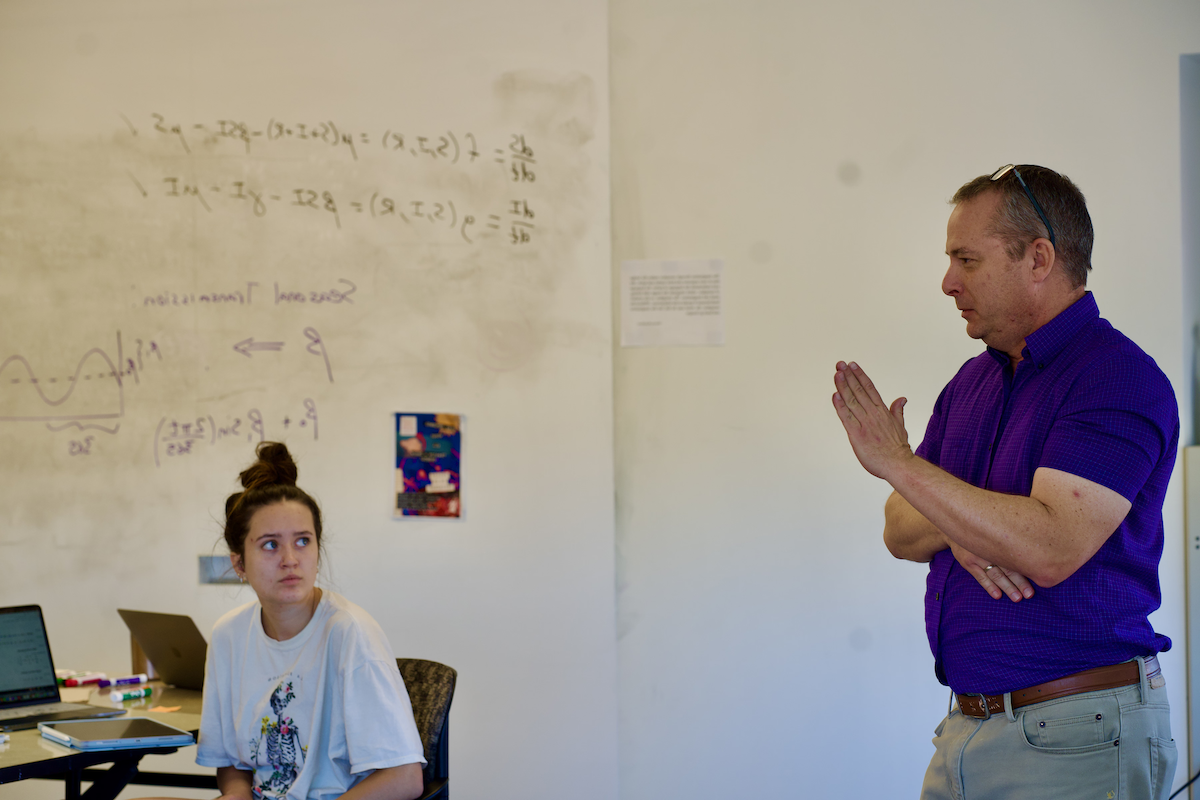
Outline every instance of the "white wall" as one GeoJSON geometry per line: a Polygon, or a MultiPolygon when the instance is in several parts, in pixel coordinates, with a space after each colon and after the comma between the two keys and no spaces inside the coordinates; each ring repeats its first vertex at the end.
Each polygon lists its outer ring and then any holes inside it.
{"type": "MultiPolygon", "coordinates": [[[[887,395],[907,394],[910,428],[917,439],[936,393],[961,362],[978,351],[939,290],[947,198],[962,181],[1010,161],[1045,163],[1080,181],[1099,230],[1093,286],[1104,314],[1153,354],[1178,388],[1187,378],[1181,310],[1178,54],[1200,50],[1200,10],[1192,2],[886,3],[687,2],[611,0],[610,11],[614,260],[682,256],[727,258],[728,344],[725,348],[617,351],[615,364],[620,772],[621,798],[729,796],[736,791],[767,797],[912,796],[927,762],[932,728],[945,708],[946,691],[935,682],[920,620],[924,568],[892,561],[878,540],[885,488],[855,464],[829,404],[833,362],[851,356],[868,367],[887,395]]],[[[333,554],[334,576],[346,592],[380,593],[381,576],[354,566],[373,556],[363,545],[393,546],[410,579],[441,571],[459,583],[445,613],[426,628],[400,611],[387,625],[470,669],[455,709],[456,795],[502,798],[535,781],[531,796],[606,797],[616,794],[611,742],[611,621],[602,586],[613,568],[602,542],[608,513],[588,486],[603,492],[608,459],[593,446],[610,432],[597,422],[572,477],[546,470],[550,486],[583,487],[552,509],[575,533],[559,538],[553,526],[525,525],[540,512],[494,495],[506,524],[486,532],[464,529],[448,542],[428,524],[396,546],[385,521],[358,545],[347,530],[333,554]],[[529,717],[517,707],[543,681],[531,664],[555,653],[553,687],[529,717]],[[582,674],[588,689],[572,698],[568,685],[582,674]]],[[[1177,739],[1184,739],[1181,500],[1177,486],[1168,500],[1163,609],[1153,620],[1178,643],[1163,659],[1175,697],[1177,739]]],[[[599,64],[591,44],[602,19],[591,8],[562,20],[552,11],[570,4],[543,3],[496,23],[513,26],[505,57],[524,66],[531,60],[520,33],[535,21],[557,32],[563,60],[599,64]]],[[[112,619],[75,618],[65,600],[52,628],[64,662],[89,658],[97,642],[122,659],[124,636],[112,619]]],[[[221,471],[197,470],[205,495],[186,510],[188,549],[208,548],[217,535],[208,516],[240,460],[225,456],[221,471]]],[[[554,328],[555,368],[594,362],[596,338],[587,325],[554,328]]],[[[197,608],[202,627],[242,597],[227,589],[188,588],[166,610],[197,608]]],[[[523,392],[494,383],[469,397],[475,420],[522,406],[523,392]]],[[[333,464],[317,470],[336,513],[357,515],[345,479],[333,464]]],[[[575,301],[593,311],[607,305],[607,289],[586,269],[571,278],[575,301]]],[[[81,58],[104,46],[70,13],[60,18],[81,58]]],[[[0,587],[0,603],[39,601],[35,581],[0,587]]],[[[117,587],[90,599],[104,607],[145,597],[117,587]]],[[[419,30],[455,42],[456,18],[419,30]]],[[[39,556],[59,557],[70,538],[41,542],[39,556]]],[[[579,397],[608,391],[591,371],[579,397]]],[[[538,448],[555,449],[555,430],[535,433],[538,448]]],[[[179,497],[163,493],[154,513],[166,514],[179,497]]],[[[604,259],[605,247],[593,240],[586,257],[604,259]]],[[[573,405],[549,412],[568,425],[573,405]]],[[[592,157],[605,168],[601,134],[592,157]]],[[[14,335],[0,316],[0,343],[14,335]]]]}
{"type": "MultiPolygon", "coordinates": [[[[911,436],[918,442],[936,394],[963,361],[980,351],[940,289],[948,198],[962,182],[1009,162],[1045,164],[1076,179],[1088,198],[1097,233],[1092,281],[1102,314],[1151,353],[1178,388],[1187,380],[1181,307],[1179,54],[1200,49],[1200,5],[1180,2],[894,3],[872,0],[837,3],[611,1],[614,258],[725,257],[728,346],[714,349],[628,349],[616,355],[621,797],[914,797],[931,753],[931,731],[945,710],[949,693],[935,681],[921,618],[925,567],[893,561],[879,540],[886,487],[857,466],[830,404],[833,364],[850,357],[864,365],[888,399],[904,393],[911,436]]],[[[1152,622],[1177,642],[1163,660],[1173,695],[1175,737],[1186,739],[1181,497],[1177,481],[1165,505],[1164,604],[1152,622]]]]}
{"type": "Polygon", "coordinates": [[[326,582],[377,618],[398,654],[441,660],[460,671],[451,728],[454,795],[464,798],[613,798],[618,791],[609,253],[607,18],[604,0],[422,3],[375,0],[8,0],[0,4],[0,430],[0,605],[41,603],[60,667],[128,670],[130,641],[117,607],[189,613],[206,632],[221,614],[253,598],[247,587],[198,585],[197,555],[217,551],[224,500],[253,456],[248,409],[261,411],[266,438],[286,440],[299,461],[300,483],[323,504],[327,537],[326,582]],[[464,414],[462,520],[394,519],[394,411],[464,414]],[[159,343],[162,354],[119,383],[93,366],[70,397],[68,377],[91,347],[115,352],[118,331],[132,359],[138,340],[159,343]],[[271,119],[294,131],[334,123],[358,148],[287,135],[220,137],[220,119],[276,134],[271,119]],[[240,436],[200,437],[174,457],[159,436],[175,420],[226,428],[241,418],[240,436]],[[147,305],[145,296],[229,291],[259,283],[251,303],[147,305]],[[307,297],[343,279],[358,287],[351,303],[275,304],[273,283],[307,297]],[[526,200],[536,219],[530,243],[509,241],[512,202],[526,200]],[[513,136],[534,150],[536,182],[511,180],[513,136]],[[410,219],[367,213],[376,196],[392,199],[410,219]],[[232,347],[247,338],[284,345],[246,358],[232,347]],[[163,185],[168,175],[197,188],[197,196],[171,197],[163,185]],[[305,327],[320,332],[331,367],[308,348],[305,327]],[[263,196],[264,214],[236,196],[237,184],[263,196]],[[292,205],[300,188],[319,195],[313,208],[292,205]],[[306,398],[314,401],[320,424],[303,428],[306,398]],[[156,131],[156,112],[179,134],[156,131]],[[454,136],[460,148],[430,153],[454,136]],[[118,416],[93,420],[92,408],[118,416]]]}

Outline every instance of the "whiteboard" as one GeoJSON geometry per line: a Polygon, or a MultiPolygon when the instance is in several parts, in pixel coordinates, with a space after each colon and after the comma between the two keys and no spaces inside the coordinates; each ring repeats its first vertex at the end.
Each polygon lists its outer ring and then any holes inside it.
{"type": "Polygon", "coordinates": [[[400,655],[440,659],[460,670],[452,740],[456,795],[524,797],[528,745],[536,734],[548,796],[612,797],[616,784],[606,26],[604,3],[182,2],[20,2],[0,4],[0,557],[5,562],[0,604],[42,603],[59,666],[125,666],[128,643],[117,606],[191,614],[202,628],[252,596],[240,587],[199,585],[196,557],[218,553],[222,504],[261,439],[286,441],[299,461],[300,483],[322,503],[328,537],[324,581],[376,615],[400,655]],[[394,412],[463,414],[463,518],[393,520],[394,412]]]}

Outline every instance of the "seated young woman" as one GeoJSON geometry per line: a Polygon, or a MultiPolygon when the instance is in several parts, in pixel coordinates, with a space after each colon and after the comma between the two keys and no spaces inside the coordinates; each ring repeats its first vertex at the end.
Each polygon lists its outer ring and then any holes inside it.
{"type": "Polygon", "coordinates": [[[296,485],[297,467],[284,444],[265,442],[257,447],[258,460],[239,475],[244,490],[227,498],[224,536],[236,574],[252,587],[258,599],[222,616],[214,627],[208,652],[197,763],[217,769],[218,788],[227,800],[334,800],[410,800],[422,794],[423,747],[413,719],[410,701],[391,648],[381,628],[366,611],[336,593],[315,586],[321,550],[322,515],[315,501],[296,485]]]}

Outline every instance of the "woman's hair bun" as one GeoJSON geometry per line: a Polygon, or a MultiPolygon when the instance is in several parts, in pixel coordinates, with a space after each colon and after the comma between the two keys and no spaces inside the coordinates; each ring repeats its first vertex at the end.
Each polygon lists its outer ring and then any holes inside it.
{"type": "Polygon", "coordinates": [[[257,461],[239,474],[239,478],[243,487],[248,490],[274,485],[296,486],[298,469],[286,446],[281,443],[263,441],[256,448],[257,461]]]}

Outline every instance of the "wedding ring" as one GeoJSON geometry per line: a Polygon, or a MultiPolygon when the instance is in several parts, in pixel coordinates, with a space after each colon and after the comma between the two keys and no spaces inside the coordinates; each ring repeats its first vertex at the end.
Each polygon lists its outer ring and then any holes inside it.
{"type": "Polygon", "coordinates": [[[995,565],[988,565],[984,570],[985,572],[989,571],[994,568],[995,565]]]}

